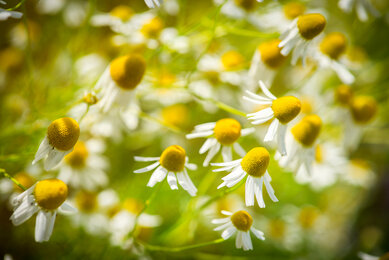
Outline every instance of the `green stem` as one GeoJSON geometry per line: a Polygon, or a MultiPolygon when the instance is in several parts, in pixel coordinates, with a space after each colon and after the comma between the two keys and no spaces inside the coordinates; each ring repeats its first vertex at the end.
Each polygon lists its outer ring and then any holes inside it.
{"type": "Polygon", "coordinates": [[[23,189],[24,191],[28,189],[21,184],[21,183],[11,176],[5,171],[5,169],[0,168],[0,174],[1,172],[4,176],[5,177],[9,179],[22,189],[23,189]]]}
{"type": "Polygon", "coordinates": [[[21,0],[18,4],[11,8],[5,10],[9,11],[12,11],[17,9],[27,0],[21,0]]]}
{"type": "Polygon", "coordinates": [[[172,252],[179,252],[192,249],[198,248],[211,245],[217,244],[221,243],[225,241],[223,238],[220,238],[215,240],[207,242],[196,244],[186,246],[176,247],[166,247],[162,246],[152,245],[145,243],[137,241],[138,243],[142,245],[148,250],[153,251],[172,252]]]}

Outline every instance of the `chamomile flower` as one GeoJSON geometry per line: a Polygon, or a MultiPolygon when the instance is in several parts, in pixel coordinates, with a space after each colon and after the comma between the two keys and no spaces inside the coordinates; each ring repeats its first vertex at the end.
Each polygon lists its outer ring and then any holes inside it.
{"type": "Polygon", "coordinates": [[[115,32],[119,32],[123,31],[127,28],[127,24],[126,24],[134,14],[134,12],[129,6],[123,5],[119,5],[114,8],[108,13],[103,13],[92,16],[91,20],[91,24],[98,27],[103,26],[108,26],[115,32]]]}
{"type": "Polygon", "coordinates": [[[162,153],[160,157],[140,157],[138,156],[134,157],[135,161],[146,162],[154,162],[154,163],[144,168],[139,169],[133,172],[136,173],[141,173],[149,171],[154,170],[154,171],[147,185],[149,187],[153,187],[156,183],[161,182],[167,177],[168,184],[172,190],[178,190],[177,180],[181,187],[188,192],[191,196],[195,196],[197,192],[197,189],[194,185],[189,176],[187,172],[187,168],[191,170],[196,170],[197,166],[188,162],[188,158],[185,151],[181,146],[177,145],[173,145],[166,148],[162,153]]]}
{"type": "Polygon", "coordinates": [[[226,240],[236,233],[237,233],[236,240],[236,248],[240,249],[241,247],[245,251],[249,250],[253,250],[253,247],[250,234],[250,230],[259,240],[265,240],[264,234],[262,231],[258,230],[252,226],[253,222],[253,219],[247,211],[241,210],[234,213],[227,211],[221,211],[227,217],[220,219],[216,219],[212,220],[212,224],[222,224],[214,229],[216,231],[223,230],[222,238],[226,240]]]}
{"type": "Polygon", "coordinates": [[[347,44],[347,40],[344,34],[339,32],[333,32],[326,35],[323,39],[320,44],[319,51],[317,51],[314,57],[318,62],[321,67],[327,68],[331,68],[338,76],[341,81],[345,84],[351,84],[354,82],[355,78],[352,73],[350,73],[346,66],[341,63],[340,58],[346,51],[347,44]]]}
{"type": "Polygon", "coordinates": [[[202,137],[207,137],[207,139],[204,143],[199,152],[201,154],[208,152],[203,164],[204,167],[208,166],[210,162],[221,149],[222,156],[224,162],[232,161],[232,153],[233,149],[238,154],[243,157],[246,153],[239,143],[237,142],[240,136],[245,136],[253,132],[255,130],[252,128],[242,129],[240,123],[236,120],[232,118],[225,118],[219,120],[215,122],[206,123],[195,126],[194,131],[190,134],[186,135],[186,139],[190,139],[202,137]]]}
{"type": "Polygon", "coordinates": [[[324,29],[326,25],[326,18],[322,15],[318,13],[308,14],[302,15],[295,19],[291,23],[286,31],[280,36],[281,42],[279,43],[279,47],[282,48],[281,53],[282,55],[287,56],[293,49],[292,60],[292,64],[295,65],[300,57],[302,58],[303,64],[305,64],[305,59],[308,54],[308,50],[311,43],[313,39],[319,35],[324,29]]]}
{"type": "Polygon", "coordinates": [[[49,170],[56,166],[67,154],[71,152],[79,137],[80,133],[80,129],[78,123],[73,119],[68,117],[64,117],[53,121],[49,126],[46,135],[44,139],[41,143],[36,154],[32,164],[34,164],[38,161],[45,158],[44,166],[45,170],[49,170]]]}
{"type": "Polygon", "coordinates": [[[35,240],[38,242],[48,241],[52,233],[57,212],[58,211],[64,213],[73,213],[77,211],[72,206],[65,202],[68,194],[68,189],[65,183],[57,179],[47,179],[45,180],[39,181],[28,189],[16,197],[13,202],[15,206],[14,211],[10,219],[15,226],[22,224],[30,218],[33,214],[37,213],[35,232],[35,240]]]}
{"type": "MultiPolygon", "coordinates": [[[[22,17],[23,13],[16,11],[11,11],[1,8],[0,9],[0,21],[4,21],[8,19],[8,18],[12,18],[19,19],[22,17]]],[[[1,1],[0,2],[0,3],[5,5],[6,3],[7,2],[1,1]]]]}
{"type": "Polygon", "coordinates": [[[351,13],[354,7],[356,11],[356,13],[360,21],[365,22],[369,19],[369,15],[376,17],[380,16],[380,14],[378,10],[373,6],[370,0],[339,0],[338,5],[340,9],[347,13],[351,13]]]}
{"type": "Polygon", "coordinates": [[[254,206],[254,199],[256,198],[258,205],[263,209],[265,206],[262,193],[262,187],[264,182],[267,191],[272,201],[277,202],[278,200],[270,183],[271,182],[271,178],[267,170],[270,160],[270,156],[267,150],[262,147],[257,147],[250,150],[243,158],[229,162],[219,163],[213,163],[210,165],[221,167],[221,168],[213,170],[213,172],[228,171],[232,172],[223,178],[222,177],[223,183],[217,187],[219,189],[225,186],[229,188],[234,186],[240,182],[247,175],[245,190],[245,200],[246,206],[254,206]]]}
{"type": "Polygon", "coordinates": [[[315,148],[315,144],[320,132],[322,126],[322,122],[320,117],[314,114],[306,116],[299,121],[291,130],[288,134],[286,140],[287,156],[281,156],[277,153],[276,157],[279,161],[279,166],[284,167],[289,166],[294,172],[298,173],[301,171],[305,170],[309,176],[312,176],[312,165],[315,159],[316,152],[315,148]]]}
{"type": "Polygon", "coordinates": [[[249,91],[245,91],[249,96],[244,96],[243,99],[258,105],[262,105],[269,106],[257,112],[251,113],[247,115],[249,120],[253,120],[251,124],[257,125],[262,124],[272,119],[274,119],[270,125],[268,130],[263,141],[267,142],[272,141],[277,134],[277,141],[278,149],[282,155],[286,155],[285,140],[285,136],[287,128],[287,124],[291,121],[300,113],[301,109],[301,104],[300,100],[295,97],[291,96],[285,96],[280,98],[276,98],[267,88],[265,84],[261,81],[258,82],[262,91],[267,97],[264,97],[257,95],[249,91]]]}
{"type": "Polygon", "coordinates": [[[160,6],[163,2],[163,0],[145,0],[146,5],[150,8],[156,8],[160,6]]]}
{"type": "Polygon", "coordinates": [[[76,188],[84,188],[88,190],[92,190],[105,185],[109,182],[105,172],[107,165],[107,160],[99,154],[104,150],[104,144],[100,141],[96,139],[91,139],[86,142],[80,141],[77,142],[72,152],[65,156],[65,160],[61,166],[59,172],[58,179],[60,179],[69,185],[76,188]]]}

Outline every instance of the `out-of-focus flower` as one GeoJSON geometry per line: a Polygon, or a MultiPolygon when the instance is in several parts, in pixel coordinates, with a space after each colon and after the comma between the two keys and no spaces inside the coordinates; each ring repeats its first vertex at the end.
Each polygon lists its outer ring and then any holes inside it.
{"type": "Polygon", "coordinates": [[[216,231],[223,230],[222,237],[224,239],[228,239],[237,232],[236,243],[236,248],[241,248],[245,251],[249,250],[253,250],[253,247],[250,235],[250,230],[259,240],[265,240],[264,234],[262,231],[258,230],[252,226],[253,222],[253,219],[247,211],[241,210],[233,213],[226,211],[221,212],[227,217],[220,219],[216,219],[212,220],[212,224],[217,224],[221,225],[213,229],[216,231]]]}
{"type": "Polygon", "coordinates": [[[373,6],[370,0],[339,0],[338,5],[340,9],[347,13],[351,13],[354,7],[355,7],[356,12],[358,17],[360,21],[365,22],[369,19],[369,14],[373,16],[373,17],[377,17],[381,15],[380,14],[378,10],[373,6]]]}
{"type": "Polygon", "coordinates": [[[98,27],[101,26],[108,26],[115,32],[120,32],[126,30],[126,24],[131,18],[134,14],[134,12],[129,6],[123,5],[119,5],[115,7],[108,13],[102,13],[92,16],[91,20],[91,24],[98,27]]]}
{"type": "Polygon", "coordinates": [[[386,253],[381,256],[377,256],[371,255],[361,252],[359,252],[358,255],[360,259],[365,260],[384,260],[389,259],[389,252],[386,253]]]}
{"type": "Polygon", "coordinates": [[[342,176],[345,181],[353,185],[359,186],[367,188],[374,184],[376,177],[375,173],[373,172],[369,163],[369,162],[363,159],[357,158],[355,158],[350,160],[348,165],[347,166],[345,174],[340,175],[342,176]]]}
{"type": "Polygon", "coordinates": [[[45,170],[49,170],[56,166],[62,159],[66,155],[71,152],[79,137],[80,133],[80,129],[78,123],[73,119],[68,117],[64,117],[53,121],[49,126],[46,135],[44,139],[41,143],[36,154],[32,164],[34,164],[38,161],[45,158],[44,166],[45,170]]]}
{"type": "Polygon", "coordinates": [[[240,123],[236,120],[232,118],[226,118],[214,122],[202,124],[195,126],[193,133],[186,135],[186,139],[190,139],[202,137],[207,137],[207,139],[204,143],[199,152],[201,154],[208,152],[203,164],[204,167],[208,166],[210,161],[214,158],[221,148],[222,152],[223,161],[225,162],[233,160],[232,151],[232,146],[234,149],[234,151],[242,157],[246,154],[245,150],[241,147],[239,143],[237,142],[240,136],[245,136],[249,134],[254,132],[254,128],[241,129],[240,123]]]}
{"type": "MultiPolygon", "coordinates": [[[[22,17],[23,13],[15,11],[11,11],[1,8],[0,9],[0,21],[3,21],[9,19],[7,18],[11,18],[20,19],[22,17]]],[[[0,3],[5,5],[6,3],[7,2],[1,1],[0,2],[0,3]]]]}
{"type": "Polygon", "coordinates": [[[37,213],[35,232],[35,240],[38,242],[48,241],[52,233],[57,212],[64,213],[73,213],[77,211],[69,204],[65,202],[68,194],[68,189],[65,183],[57,179],[48,179],[39,181],[28,189],[15,198],[13,202],[15,206],[14,212],[10,219],[14,225],[20,225],[29,219],[33,214],[37,213]]]}
{"type": "Polygon", "coordinates": [[[160,6],[163,2],[163,0],[145,0],[146,5],[150,8],[155,8],[160,6]]]}
{"type": "Polygon", "coordinates": [[[219,189],[225,186],[229,188],[234,186],[239,183],[242,179],[248,175],[245,186],[245,200],[246,206],[254,206],[255,197],[261,209],[265,207],[262,191],[263,182],[272,201],[277,202],[278,200],[270,183],[271,182],[271,178],[267,170],[270,160],[270,156],[267,150],[262,147],[257,147],[250,150],[243,158],[229,162],[219,163],[213,163],[210,165],[221,167],[221,168],[213,170],[213,172],[228,171],[232,172],[223,178],[222,177],[223,183],[217,187],[219,189]]]}
{"type": "Polygon", "coordinates": [[[197,166],[188,162],[188,158],[184,149],[180,146],[176,145],[172,145],[164,150],[160,157],[141,157],[137,156],[134,158],[136,161],[147,162],[157,161],[152,164],[144,168],[134,171],[134,173],[141,173],[149,171],[154,170],[154,171],[147,185],[149,187],[153,187],[157,183],[163,181],[167,175],[167,180],[169,185],[172,190],[178,189],[177,180],[184,190],[186,190],[191,196],[195,196],[197,192],[197,188],[195,187],[188,174],[186,168],[192,170],[196,170],[197,166]]]}
{"type": "Polygon", "coordinates": [[[265,136],[264,141],[267,142],[272,141],[277,134],[277,141],[278,149],[282,155],[286,155],[285,140],[285,136],[287,128],[287,124],[291,121],[300,113],[301,109],[301,104],[300,100],[295,97],[291,96],[285,96],[280,98],[276,98],[267,88],[265,84],[261,80],[259,84],[262,91],[267,97],[264,97],[257,95],[249,91],[245,91],[250,97],[245,96],[242,98],[255,104],[267,106],[267,107],[257,112],[247,114],[249,120],[253,120],[252,124],[256,125],[261,124],[273,119],[272,123],[271,123],[265,136]]]}

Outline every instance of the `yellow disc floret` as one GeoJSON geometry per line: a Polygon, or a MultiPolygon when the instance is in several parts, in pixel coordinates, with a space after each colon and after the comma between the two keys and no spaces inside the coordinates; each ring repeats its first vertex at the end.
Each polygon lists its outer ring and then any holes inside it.
{"type": "Polygon", "coordinates": [[[80,129],[78,123],[73,119],[68,117],[64,117],[53,121],[49,126],[47,132],[47,137],[50,145],[54,147],[59,150],[66,151],[72,149],[76,143],[79,137],[80,133],[80,129]]]}
{"type": "Polygon", "coordinates": [[[54,210],[58,208],[66,200],[68,193],[68,188],[66,184],[62,181],[58,179],[48,179],[40,181],[36,184],[34,190],[34,196],[36,201],[39,206],[47,210],[54,210]]]}
{"type": "Polygon", "coordinates": [[[317,138],[320,132],[322,124],[320,117],[314,114],[305,116],[299,123],[297,123],[291,130],[291,131],[295,139],[304,146],[308,147],[312,146],[315,141],[317,138]]]}
{"type": "Polygon", "coordinates": [[[136,215],[137,215],[143,210],[144,206],[142,202],[136,199],[132,198],[128,198],[124,201],[123,206],[123,208],[127,210],[127,211],[136,215]]]}
{"type": "Polygon", "coordinates": [[[306,229],[309,229],[313,227],[315,223],[319,216],[319,213],[317,209],[311,206],[307,206],[302,209],[301,210],[298,216],[298,219],[301,226],[306,229]]]}
{"type": "Polygon", "coordinates": [[[172,145],[165,149],[162,154],[160,158],[160,162],[163,167],[169,171],[176,172],[180,172],[184,170],[185,163],[186,159],[186,153],[184,149],[181,146],[177,145],[172,145]]]}
{"type": "Polygon", "coordinates": [[[141,29],[141,33],[147,38],[157,38],[162,30],[164,26],[163,21],[158,17],[153,17],[149,22],[145,23],[141,29]]]}
{"type": "Polygon", "coordinates": [[[286,4],[285,3],[283,10],[285,15],[288,19],[292,20],[303,14],[305,11],[305,7],[303,4],[296,2],[291,2],[286,4]]]}
{"type": "Polygon", "coordinates": [[[254,10],[257,4],[256,0],[234,0],[235,4],[240,7],[247,11],[251,11],[254,10]]]}
{"type": "Polygon", "coordinates": [[[73,151],[66,156],[65,155],[65,160],[71,167],[76,168],[81,168],[85,166],[86,160],[88,156],[88,150],[84,142],[80,141],[78,141],[74,147],[73,151]]]}
{"type": "Polygon", "coordinates": [[[134,13],[134,12],[130,7],[123,5],[119,5],[112,9],[110,13],[111,15],[117,17],[123,21],[126,21],[130,19],[128,18],[131,18],[134,13]]]}
{"type": "Polygon", "coordinates": [[[243,157],[243,158],[241,162],[242,169],[248,174],[255,177],[260,177],[264,175],[265,174],[270,161],[270,157],[269,153],[266,148],[261,147],[257,147],[252,149],[243,157]]]}
{"type": "Polygon", "coordinates": [[[261,55],[261,59],[264,64],[270,68],[273,69],[279,68],[284,62],[287,58],[281,54],[281,50],[278,46],[281,41],[279,39],[275,39],[267,42],[265,42],[259,45],[258,49],[261,55]]]}
{"type": "Polygon", "coordinates": [[[326,20],[324,16],[320,14],[316,13],[315,14],[311,14],[301,15],[298,19],[297,24],[300,34],[304,39],[309,40],[313,39],[315,37],[321,33],[324,29],[326,25],[326,20]]]}
{"type": "Polygon", "coordinates": [[[247,212],[243,210],[242,210],[235,212],[231,217],[231,221],[233,224],[238,230],[246,232],[250,230],[251,226],[252,226],[253,220],[250,214],[247,212]]]}
{"type": "Polygon", "coordinates": [[[129,54],[131,55],[122,56],[117,58],[111,62],[110,67],[110,73],[111,77],[116,83],[120,87],[126,90],[130,90],[135,88],[141,81],[144,75],[146,67],[146,63],[143,57],[139,55],[135,54],[129,54]]]}
{"type": "MultiPolygon", "coordinates": [[[[30,188],[36,181],[35,180],[32,176],[25,172],[20,172],[16,174],[15,173],[14,179],[15,179],[26,188],[30,188]]],[[[14,184],[16,190],[19,191],[21,190],[21,188],[15,184],[15,186],[14,184]]]]}
{"type": "Polygon", "coordinates": [[[320,48],[321,52],[333,59],[338,59],[342,53],[343,54],[345,52],[347,44],[347,40],[344,34],[343,34],[339,32],[334,32],[325,36],[320,45],[320,48]]]}
{"type": "Polygon", "coordinates": [[[214,130],[215,137],[218,141],[220,143],[223,145],[230,145],[234,143],[240,137],[241,133],[241,127],[240,123],[236,120],[231,118],[226,118],[217,121],[214,130]]]}
{"type": "Polygon", "coordinates": [[[284,237],[286,230],[286,222],[280,219],[272,219],[274,220],[270,220],[268,226],[269,224],[269,235],[274,238],[276,239],[280,239],[284,237]]]}
{"type": "Polygon", "coordinates": [[[77,207],[81,212],[90,213],[96,210],[98,205],[97,200],[97,195],[95,192],[83,191],[84,190],[80,191],[76,194],[75,200],[77,207]]]}
{"type": "Polygon", "coordinates": [[[353,92],[350,86],[343,84],[339,86],[338,86],[335,91],[335,101],[337,101],[340,105],[344,106],[348,106],[353,97],[353,92]]]}
{"type": "Polygon", "coordinates": [[[369,96],[356,96],[351,100],[350,105],[351,113],[353,118],[356,123],[364,124],[370,121],[375,115],[377,111],[377,103],[374,98],[373,98],[369,96]]]}
{"type": "Polygon", "coordinates": [[[244,64],[244,58],[239,52],[232,50],[224,53],[221,57],[221,61],[223,65],[223,67],[227,70],[236,70],[242,68],[244,64]]]}
{"type": "Polygon", "coordinates": [[[291,96],[285,96],[272,101],[272,109],[274,113],[274,117],[278,119],[282,124],[286,124],[292,120],[300,113],[301,109],[301,104],[300,100],[295,97],[291,96]]]}

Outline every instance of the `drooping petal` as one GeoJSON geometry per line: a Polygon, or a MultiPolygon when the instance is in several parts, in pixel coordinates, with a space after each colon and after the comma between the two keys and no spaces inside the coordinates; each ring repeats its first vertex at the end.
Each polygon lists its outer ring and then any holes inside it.
{"type": "Polygon", "coordinates": [[[47,212],[40,210],[38,214],[36,219],[35,234],[35,238],[36,242],[41,242],[48,241],[52,233],[56,216],[56,212],[50,212],[52,211],[47,212]]]}

